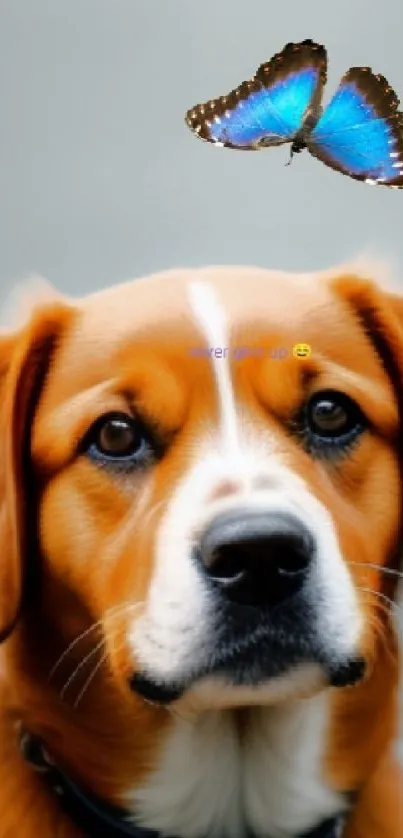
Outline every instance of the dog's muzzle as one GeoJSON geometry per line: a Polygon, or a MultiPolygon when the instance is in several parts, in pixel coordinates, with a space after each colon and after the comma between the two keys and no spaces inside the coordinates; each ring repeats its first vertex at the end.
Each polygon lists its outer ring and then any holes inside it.
{"type": "Polygon", "coordinates": [[[318,548],[314,534],[298,516],[287,511],[246,509],[241,507],[217,515],[200,534],[192,553],[191,559],[200,579],[200,586],[208,595],[209,613],[206,617],[203,657],[197,661],[197,650],[189,655],[191,672],[181,680],[156,678],[146,671],[136,672],[130,679],[130,687],[147,700],[166,704],[176,700],[195,682],[204,677],[219,676],[230,686],[258,687],[300,665],[317,665],[319,673],[333,686],[352,685],[361,679],[365,670],[365,661],[357,654],[336,654],[332,646],[332,638],[324,639],[318,630],[318,616],[323,605],[317,580],[318,548]]]}

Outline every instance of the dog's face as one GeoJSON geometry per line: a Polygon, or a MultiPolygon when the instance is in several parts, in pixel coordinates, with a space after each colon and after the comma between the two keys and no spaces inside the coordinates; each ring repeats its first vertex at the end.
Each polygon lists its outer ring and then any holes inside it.
{"type": "Polygon", "coordinates": [[[190,702],[195,706],[234,706],[269,703],[324,687],[352,685],[371,671],[388,597],[393,596],[393,575],[383,571],[396,569],[400,532],[401,478],[399,455],[399,380],[402,351],[400,301],[351,276],[292,276],[247,269],[213,269],[158,276],[111,289],[73,304],[59,302],[40,310],[24,330],[3,338],[4,521],[11,553],[4,623],[11,620],[18,605],[21,553],[26,552],[26,533],[35,530],[37,557],[25,555],[25,562],[37,562],[38,596],[50,625],[65,645],[100,620],[110,672],[128,701],[190,702]],[[311,347],[302,357],[292,351],[296,343],[311,347]],[[15,494],[25,492],[25,508],[15,494]],[[272,347],[287,348],[276,357],[272,347]],[[236,348],[250,348],[237,357],[236,348]]]}

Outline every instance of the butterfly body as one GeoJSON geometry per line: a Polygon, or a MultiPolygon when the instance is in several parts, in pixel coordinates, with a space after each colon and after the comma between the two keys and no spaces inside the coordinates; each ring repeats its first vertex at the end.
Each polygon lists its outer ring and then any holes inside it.
{"type": "Polygon", "coordinates": [[[305,150],[309,149],[309,138],[319,119],[321,114],[321,110],[316,113],[309,113],[305,119],[303,125],[295,135],[292,141],[290,153],[290,163],[294,154],[298,154],[305,150]]]}
{"type": "Polygon", "coordinates": [[[322,95],[327,75],[327,53],[322,45],[307,40],[296,44],[289,43],[267,63],[260,66],[252,80],[243,83],[227,95],[196,106],[187,112],[186,121],[191,130],[202,139],[220,146],[241,150],[254,150],[291,143],[291,156],[306,149],[328,166],[357,180],[403,188],[403,115],[398,111],[399,99],[382,75],[374,75],[369,67],[350,68],[343,77],[336,92],[328,105],[322,109],[322,95]]]}

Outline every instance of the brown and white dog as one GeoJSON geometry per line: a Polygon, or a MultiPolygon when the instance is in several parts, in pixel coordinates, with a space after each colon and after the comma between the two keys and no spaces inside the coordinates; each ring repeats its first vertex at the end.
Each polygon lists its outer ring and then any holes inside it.
{"type": "Polygon", "coordinates": [[[403,776],[393,749],[397,729],[399,661],[393,615],[402,546],[403,301],[349,267],[314,275],[292,275],[251,268],[213,268],[173,271],[120,285],[75,301],[52,295],[34,305],[26,322],[0,337],[0,489],[2,680],[0,699],[0,838],[58,838],[118,836],[193,838],[336,838],[401,838],[403,831],[403,776]],[[302,358],[291,349],[302,342],[310,347],[302,358]]]}

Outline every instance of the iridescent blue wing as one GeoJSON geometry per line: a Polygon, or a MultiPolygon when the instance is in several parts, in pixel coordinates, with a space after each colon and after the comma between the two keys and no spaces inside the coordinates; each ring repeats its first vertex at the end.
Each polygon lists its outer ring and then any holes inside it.
{"type": "Polygon", "coordinates": [[[353,178],[372,184],[380,184],[403,189],[403,115],[398,111],[399,101],[395,93],[383,76],[373,74],[370,68],[351,68],[342,79],[334,96],[326,108],[307,140],[308,149],[313,155],[332,168],[353,178]]]}
{"type": "Polygon", "coordinates": [[[244,82],[229,94],[196,106],[187,112],[186,121],[190,129],[203,140],[230,148],[246,150],[255,150],[265,147],[291,142],[309,115],[318,113],[324,84],[326,80],[327,56],[323,46],[307,40],[296,44],[289,43],[267,63],[260,66],[252,80],[244,82]]]}

